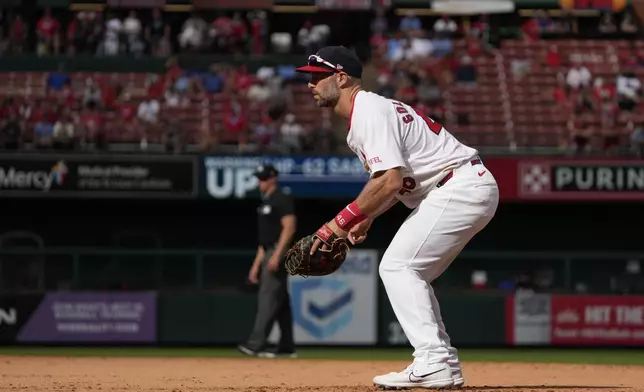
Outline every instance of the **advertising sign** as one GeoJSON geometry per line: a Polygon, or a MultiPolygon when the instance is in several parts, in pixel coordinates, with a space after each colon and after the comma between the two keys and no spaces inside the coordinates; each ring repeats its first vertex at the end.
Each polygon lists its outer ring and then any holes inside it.
{"type": "Polygon", "coordinates": [[[552,317],[552,343],[564,345],[609,345],[644,346],[644,296],[561,296],[557,295],[551,297],[552,317]]]}
{"type": "Polygon", "coordinates": [[[369,177],[358,157],[258,157],[244,157],[222,156],[204,158],[202,167],[203,171],[202,180],[205,197],[218,199],[259,197],[257,186],[257,180],[253,175],[254,170],[263,163],[272,163],[279,172],[278,180],[283,189],[296,197],[352,197],[358,195],[369,177]]]}
{"type": "Polygon", "coordinates": [[[42,197],[166,197],[190,198],[196,196],[196,166],[193,158],[174,158],[131,156],[111,156],[107,157],[83,156],[23,155],[0,155],[0,196],[31,197],[37,196],[42,197]]]}
{"type": "Polygon", "coordinates": [[[105,342],[109,343],[122,342],[156,342],[156,294],[140,292],[133,293],[127,292],[103,292],[99,293],[81,292],[56,292],[47,294],[21,330],[17,338],[18,342],[105,342]]]}
{"type": "Polygon", "coordinates": [[[519,163],[519,194],[522,199],[561,200],[644,200],[644,161],[623,161],[597,160],[593,161],[573,160],[524,160],[519,163]]]}
{"type": "Polygon", "coordinates": [[[549,345],[551,338],[551,296],[548,294],[540,294],[529,292],[523,292],[519,291],[513,296],[508,296],[506,306],[506,321],[508,321],[506,328],[506,339],[508,344],[519,345],[540,345],[544,344],[549,345]]]}
{"type": "Polygon", "coordinates": [[[44,295],[36,294],[22,294],[24,295],[6,296],[0,296],[0,343],[9,343],[14,342],[21,329],[29,319],[41,301],[44,295]]]}
{"type": "MultiPolygon", "coordinates": [[[[289,278],[289,288],[294,326],[294,335],[296,344],[323,345],[328,344],[369,345],[375,344],[377,340],[377,306],[378,252],[374,250],[353,250],[347,254],[347,259],[337,272],[329,276],[304,278],[298,276],[289,278]]],[[[276,326],[269,337],[270,341],[277,342],[279,330],[276,326]]]]}

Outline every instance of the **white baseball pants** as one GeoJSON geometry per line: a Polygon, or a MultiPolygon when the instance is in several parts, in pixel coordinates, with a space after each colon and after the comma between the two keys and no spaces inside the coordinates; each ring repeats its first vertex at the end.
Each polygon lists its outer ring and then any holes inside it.
{"type": "Polygon", "coordinates": [[[469,162],[454,170],[453,176],[441,187],[433,189],[401,226],[384,254],[379,268],[379,272],[394,312],[403,330],[414,349],[413,357],[431,362],[446,362],[452,364],[457,360],[457,351],[452,346],[441,316],[440,307],[430,283],[443,273],[474,235],[485,227],[495,214],[499,200],[499,191],[495,178],[483,164],[473,165],[469,162]]]}

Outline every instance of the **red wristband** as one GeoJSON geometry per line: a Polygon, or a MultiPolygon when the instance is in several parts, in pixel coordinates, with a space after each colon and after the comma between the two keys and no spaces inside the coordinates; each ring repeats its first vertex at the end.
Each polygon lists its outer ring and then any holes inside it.
{"type": "Polygon", "coordinates": [[[367,217],[366,215],[362,214],[355,200],[354,201],[337,214],[335,218],[335,221],[338,227],[345,231],[347,231],[357,224],[365,220],[367,217]]]}

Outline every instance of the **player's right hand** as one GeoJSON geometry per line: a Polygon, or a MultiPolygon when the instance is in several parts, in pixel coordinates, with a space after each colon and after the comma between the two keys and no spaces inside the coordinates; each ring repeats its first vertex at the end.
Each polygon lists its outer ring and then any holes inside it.
{"type": "Polygon", "coordinates": [[[373,219],[367,219],[357,224],[351,228],[348,234],[348,240],[354,245],[361,243],[367,238],[367,232],[371,226],[373,219]]]}

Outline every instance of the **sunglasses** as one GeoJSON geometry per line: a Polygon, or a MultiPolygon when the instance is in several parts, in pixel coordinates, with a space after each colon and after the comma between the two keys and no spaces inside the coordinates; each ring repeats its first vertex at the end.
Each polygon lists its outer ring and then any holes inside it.
{"type": "Polygon", "coordinates": [[[308,59],[308,65],[312,66],[316,66],[318,64],[323,64],[329,67],[337,72],[343,72],[342,69],[341,69],[320,57],[321,56],[315,55],[310,55],[308,59]]]}

